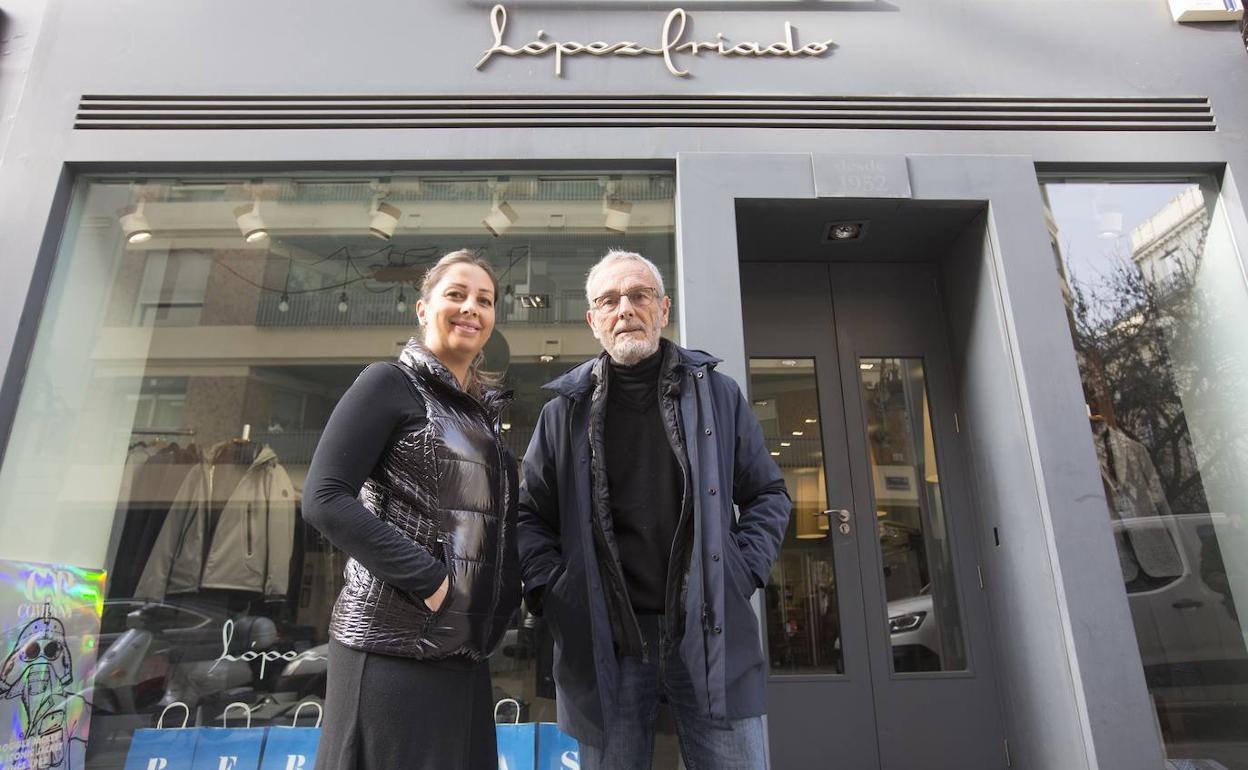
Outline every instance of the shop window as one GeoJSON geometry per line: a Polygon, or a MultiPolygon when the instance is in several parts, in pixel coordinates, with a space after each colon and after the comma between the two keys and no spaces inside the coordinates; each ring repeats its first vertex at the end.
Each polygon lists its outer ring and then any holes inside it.
{"type": "MultiPolygon", "coordinates": [[[[122,767],[134,728],[148,727],[173,700],[189,705],[192,725],[219,725],[226,704],[242,701],[252,710],[252,725],[289,724],[299,703],[324,697],[326,628],[346,558],[302,521],[300,497],[311,456],[334,404],[366,364],[394,357],[413,333],[419,279],[440,255],[461,248],[475,249],[494,264],[501,280],[498,326],[486,350],[486,368],[502,372],[517,396],[502,422],[506,441],[519,458],[548,394],[540,386],[600,350],[585,323],[584,279],[590,266],[612,247],[650,256],[674,284],[674,177],[665,173],[605,174],[516,174],[362,177],[81,179],[62,241],[0,476],[0,640],[11,647],[20,628],[47,615],[60,621],[74,654],[71,675],[40,680],[47,701],[89,694],[62,736],[75,768],[122,767]],[[228,540],[242,551],[218,554],[227,561],[262,554],[260,572],[241,571],[228,581],[205,555],[228,540]],[[628,222],[606,220],[608,196],[633,203],[628,222]],[[231,503],[245,493],[250,516],[231,516],[231,503]]],[[[552,639],[539,620],[521,607],[491,663],[496,696],[518,699],[525,720],[553,721],[552,639]]],[[[42,740],[22,726],[0,755],[0,766],[23,767],[42,740]]],[[[27,727],[32,703],[0,693],[0,716],[27,727]]]]}
{"type": "Polygon", "coordinates": [[[1054,251],[1084,390],[1089,429],[1146,678],[1168,755],[1173,759],[1208,760],[1208,766],[1248,767],[1248,636],[1248,476],[1248,300],[1243,263],[1234,246],[1219,194],[1209,181],[1054,181],[1043,184],[1054,251]]]}

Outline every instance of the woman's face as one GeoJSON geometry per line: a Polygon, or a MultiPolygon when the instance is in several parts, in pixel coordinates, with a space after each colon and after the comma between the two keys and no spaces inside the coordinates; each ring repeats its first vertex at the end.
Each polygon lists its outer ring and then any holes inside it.
{"type": "Polygon", "coordinates": [[[470,362],[483,348],[493,330],[495,321],[494,286],[488,274],[479,266],[463,263],[458,263],[451,266],[432,289],[428,301],[418,300],[416,307],[417,316],[424,329],[424,343],[433,354],[444,361],[470,362]]]}

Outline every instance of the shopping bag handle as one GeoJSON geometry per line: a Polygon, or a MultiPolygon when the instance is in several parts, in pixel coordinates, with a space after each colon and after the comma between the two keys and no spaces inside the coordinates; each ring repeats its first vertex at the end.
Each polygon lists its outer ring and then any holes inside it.
{"type": "Polygon", "coordinates": [[[245,702],[232,702],[225,707],[222,714],[222,727],[228,727],[228,715],[231,709],[236,708],[241,708],[246,714],[246,727],[251,729],[251,709],[245,702]]]}
{"type": "Polygon", "coordinates": [[[318,716],[315,725],[316,728],[320,728],[323,717],[323,709],[320,703],[313,701],[304,701],[296,707],[292,720],[292,727],[297,727],[300,713],[303,708],[307,706],[311,706],[316,708],[318,712],[318,716]]]}
{"type": "Polygon", "coordinates": [[[497,724],[499,709],[503,704],[509,703],[514,705],[516,710],[514,724],[519,724],[520,720],[521,708],[520,704],[515,698],[504,698],[497,702],[494,711],[494,719],[497,724]]]}
{"type": "Polygon", "coordinates": [[[158,719],[157,725],[157,729],[165,729],[163,726],[163,721],[167,712],[172,708],[177,707],[181,707],[184,711],[184,719],[181,727],[183,729],[187,728],[190,716],[189,706],[185,703],[180,701],[176,701],[167,705],[162,711],[158,719]]]}

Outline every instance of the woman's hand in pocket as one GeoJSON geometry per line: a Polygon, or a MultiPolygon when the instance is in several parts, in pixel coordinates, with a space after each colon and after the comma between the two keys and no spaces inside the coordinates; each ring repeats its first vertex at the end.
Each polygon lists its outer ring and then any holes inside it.
{"type": "Polygon", "coordinates": [[[430,596],[425,598],[424,601],[429,610],[435,612],[439,610],[446,599],[449,588],[449,578],[444,578],[438,589],[430,596]]]}

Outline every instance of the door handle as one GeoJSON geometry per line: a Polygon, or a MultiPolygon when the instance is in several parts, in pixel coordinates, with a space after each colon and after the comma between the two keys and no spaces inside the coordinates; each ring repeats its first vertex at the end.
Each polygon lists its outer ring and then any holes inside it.
{"type": "Polygon", "coordinates": [[[828,509],[814,515],[827,517],[830,523],[835,518],[839,523],[837,529],[843,535],[849,535],[852,530],[850,523],[852,519],[852,515],[850,511],[843,509],[828,509]]]}

